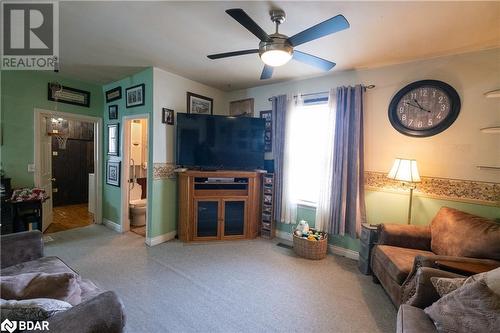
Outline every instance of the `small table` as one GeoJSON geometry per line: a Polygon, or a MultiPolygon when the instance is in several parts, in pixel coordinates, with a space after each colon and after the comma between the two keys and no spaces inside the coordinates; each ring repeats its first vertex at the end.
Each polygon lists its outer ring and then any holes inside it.
{"type": "Polygon", "coordinates": [[[33,200],[21,201],[10,201],[12,206],[13,214],[13,231],[16,232],[27,231],[29,223],[36,223],[38,230],[42,231],[43,212],[42,209],[43,204],[48,198],[33,200]]]}
{"type": "Polygon", "coordinates": [[[440,269],[453,272],[459,274],[468,276],[492,270],[500,266],[494,264],[480,263],[464,262],[460,262],[449,260],[436,260],[435,263],[440,269]]]}
{"type": "Polygon", "coordinates": [[[360,239],[360,247],[358,263],[358,268],[363,274],[368,275],[372,273],[370,266],[370,259],[373,247],[378,239],[378,226],[365,223],[362,224],[360,239]]]}

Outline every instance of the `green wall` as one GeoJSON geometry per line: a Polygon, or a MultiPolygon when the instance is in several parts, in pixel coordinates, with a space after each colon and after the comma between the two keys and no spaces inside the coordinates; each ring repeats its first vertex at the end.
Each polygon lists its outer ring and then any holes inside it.
{"type": "Polygon", "coordinates": [[[101,86],[62,77],[56,73],[48,71],[1,71],[1,117],[3,141],[1,148],[1,162],[7,176],[12,178],[12,187],[34,187],[34,174],[27,171],[28,165],[34,163],[34,108],[54,110],[56,103],[48,100],[48,83],[56,81],[66,86],[83,90],[90,91],[90,108],[57,102],[57,111],[98,117],[102,117],[103,96],[101,86]]]}
{"type": "MultiPolygon", "coordinates": [[[[117,160],[122,161],[123,151],[123,117],[132,115],[143,114],[149,114],[148,133],[149,140],[148,151],[148,177],[147,186],[148,190],[147,197],[150,199],[153,192],[152,187],[152,176],[153,134],[153,128],[152,124],[153,118],[153,68],[148,68],[138,73],[112,83],[107,84],[102,87],[102,93],[113,88],[120,86],[122,89],[122,98],[108,103],[103,103],[104,107],[102,111],[104,120],[104,126],[103,171],[103,219],[120,224],[121,198],[122,188],[106,184],[106,161],[111,160],[117,160]],[[145,84],[145,105],[131,108],[126,108],[125,94],[127,88],[143,83],[145,84]],[[120,123],[120,156],[107,156],[108,139],[107,124],[120,123]],[[108,105],[118,105],[118,120],[109,120],[108,113],[108,105]]],[[[151,222],[151,205],[148,205],[148,226],[151,222]]]]}
{"type": "Polygon", "coordinates": [[[153,179],[153,194],[151,203],[152,209],[152,227],[150,230],[151,237],[153,237],[177,231],[177,181],[174,179],[153,179]]]}
{"type": "MultiPolygon", "coordinates": [[[[367,222],[372,224],[391,223],[406,224],[408,208],[408,193],[378,191],[366,190],[365,197],[367,217],[367,222]]],[[[413,197],[412,220],[412,224],[417,225],[428,225],[442,206],[450,207],[476,215],[496,220],[500,220],[500,207],[491,206],[462,202],[430,198],[416,195],[413,197]]],[[[331,244],[356,251],[359,251],[360,246],[359,239],[354,239],[348,236],[331,235],[329,242],[331,244]]],[[[315,216],[315,208],[299,206],[297,213],[297,220],[305,220],[312,226],[314,226],[315,216]]],[[[277,229],[286,232],[290,232],[294,226],[280,223],[278,223],[277,229]]]]}

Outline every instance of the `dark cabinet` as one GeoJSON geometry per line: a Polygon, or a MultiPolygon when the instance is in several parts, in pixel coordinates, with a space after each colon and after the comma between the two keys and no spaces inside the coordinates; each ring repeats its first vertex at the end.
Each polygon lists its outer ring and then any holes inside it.
{"type": "Polygon", "coordinates": [[[246,199],[195,199],[195,226],[193,240],[202,240],[223,239],[243,237],[245,233],[246,207],[246,199]]]}
{"type": "Polygon", "coordinates": [[[219,225],[219,200],[196,200],[195,203],[196,214],[195,217],[196,221],[195,226],[196,226],[195,235],[196,238],[213,237],[217,238],[219,231],[218,233],[219,225]]]}
{"type": "Polygon", "coordinates": [[[223,236],[242,236],[244,235],[246,200],[224,200],[224,221],[223,219],[224,231],[223,236]]]}
{"type": "Polygon", "coordinates": [[[371,274],[370,261],[372,250],[373,247],[378,240],[378,227],[375,225],[371,225],[366,223],[362,225],[360,239],[361,246],[359,254],[358,267],[362,273],[367,275],[371,274]]]}

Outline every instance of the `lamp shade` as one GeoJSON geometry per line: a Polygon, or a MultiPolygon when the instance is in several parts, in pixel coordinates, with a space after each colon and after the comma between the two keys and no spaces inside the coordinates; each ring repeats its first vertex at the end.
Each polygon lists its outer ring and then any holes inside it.
{"type": "Polygon", "coordinates": [[[396,158],[392,167],[388,175],[387,176],[388,178],[400,181],[416,183],[421,181],[419,174],[416,160],[412,160],[406,159],[396,158]]]}

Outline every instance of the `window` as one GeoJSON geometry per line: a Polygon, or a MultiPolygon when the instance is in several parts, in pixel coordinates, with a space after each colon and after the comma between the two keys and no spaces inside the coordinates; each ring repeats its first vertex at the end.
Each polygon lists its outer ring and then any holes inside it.
{"type": "Polygon", "coordinates": [[[289,187],[291,200],[296,203],[314,206],[318,203],[321,182],[324,181],[324,166],[326,162],[325,149],[331,135],[328,131],[331,127],[328,122],[332,119],[329,114],[329,108],[327,102],[305,104],[297,107],[290,115],[288,143],[290,143],[289,149],[289,187]]]}

